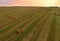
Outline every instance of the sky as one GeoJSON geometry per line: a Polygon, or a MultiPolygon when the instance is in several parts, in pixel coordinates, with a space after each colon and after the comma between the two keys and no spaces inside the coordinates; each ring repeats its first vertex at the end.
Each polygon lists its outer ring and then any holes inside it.
{"type": "Polygon", "coordinates": [[[60,1],[58,0],[0,0],[0,6],[60,6],[59,3],[60,5],[60,1]]]}

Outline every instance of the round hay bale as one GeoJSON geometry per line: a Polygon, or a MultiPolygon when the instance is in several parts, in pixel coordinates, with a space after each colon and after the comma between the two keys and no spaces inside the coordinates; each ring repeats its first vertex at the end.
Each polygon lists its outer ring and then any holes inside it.
{"type": "Polygon", "coordinates": [[[14,19],[16,18],[11,18],[14,19]]]}
{"type": "Polygon", "coordinates": [[[7,15],[3,16],[5,17],[9,16],[7,15]]]}
{"type": "Polygon", "coordinates": [[[57,13],[53,14],[56,15],[56,14],[57,13]]]}
{"type": "Polygon", "coordinates": [[[8,16],[8,18],[11,18],[11,16],[8,16]]]}
{"type": "Polygon", "coordinates": [[[60,16],[59,14],[56,16],[60,16]]]}
{"type": "Polygon", "coordinates": [[[19,34],[23,33],[23,30],[22,29],[18,29],[16,33],[19,34]]]}

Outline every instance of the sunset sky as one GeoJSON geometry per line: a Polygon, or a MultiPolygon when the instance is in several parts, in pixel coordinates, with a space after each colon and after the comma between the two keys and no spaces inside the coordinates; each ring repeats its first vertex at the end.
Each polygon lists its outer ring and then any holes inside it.
{"type": "Polygon", "coordinates": [[[59,6],[60,2],[59,4],[60,1],[58,0],[0,0],[0,6],[59,6]]]}

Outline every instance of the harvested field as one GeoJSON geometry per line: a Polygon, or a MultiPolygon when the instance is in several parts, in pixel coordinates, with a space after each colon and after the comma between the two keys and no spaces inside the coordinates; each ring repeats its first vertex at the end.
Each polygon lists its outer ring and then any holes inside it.
{"type": "Polygon", "coordinates": [[[0,41],[60,41],[60,15],[59,17],[60,14],[60,10],[59,12],[60,8],[56,7],[0,7],[0,41]]]}

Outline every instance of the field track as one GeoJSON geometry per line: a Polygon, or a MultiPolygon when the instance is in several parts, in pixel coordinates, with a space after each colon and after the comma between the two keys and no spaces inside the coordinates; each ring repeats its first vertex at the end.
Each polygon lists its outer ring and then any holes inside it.
{"type": "Polygon", "coordinates": [[[58,14],[60,13],[58,8],[56,7],[0,7],[0,41],[60,41],[60,32],[59,34],[60,29],[58,28],[60,28],[59,23],[59,18],[60,18],[58,14]],[[17,34],[17,31],[18,29],[22,30],[24,32],[18,31],[21,33],[17,34]]]}

